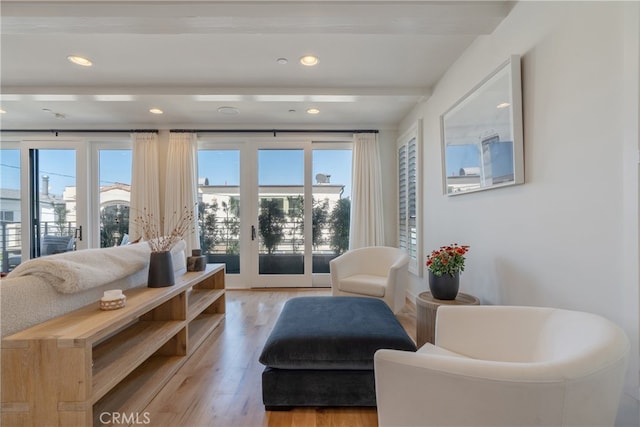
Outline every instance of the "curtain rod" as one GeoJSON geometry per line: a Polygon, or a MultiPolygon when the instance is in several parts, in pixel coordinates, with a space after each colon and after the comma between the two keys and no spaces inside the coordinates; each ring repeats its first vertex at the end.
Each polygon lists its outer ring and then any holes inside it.
{"type": "Polygon", "coordinates": [[[272,133],[274,137],[279,133],[376,133],[376,134],[380,132],[377,130],[372,130],[356,129],[358,130],[348,129],[343,130],[335,129],[319,129],[315,130],[305,129],[171,129],[170,132],[179,133],[272,133]]]}
{"type": "MultiPolygon", "coordinates": [[[[347,129],[343,130],[335,129],[320,129],[316,130],[304,129],[170,129],[170,132],[177,133],[271,133],[275,136],[279,133],[375,133],[379,133],[379,130],[373,129],[369,130],[363,129],[347,129]]],[[[43,132],[52,133],[58,136],[59,133],[159,133],[159,129],[0,129],[0,132],[13,133],[34,133],[43,132]]]]}
{"type": "Polygon", "coordinates": [[[13,132],[18,133],[34,133],[41,132],[54,133],[56,137],[60,133],[159,133],[159,130],[155,129],[0,129],[0,132],[5,132],[9,133],[13,132]]]}

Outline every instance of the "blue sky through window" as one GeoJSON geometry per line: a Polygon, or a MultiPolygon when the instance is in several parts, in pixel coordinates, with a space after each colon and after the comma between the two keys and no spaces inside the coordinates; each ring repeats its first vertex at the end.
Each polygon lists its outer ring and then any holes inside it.
{"type": "Polygon", "coordinates": [[[0,187],[2,188],[18,190],[20,189],[20,150],[16,149],[2,149],[0,152],[0,187]]]}
{"type": "MultiPolygon", "coordinates": [[[[262,161],[271,166],[267,168],[261,168],[259,182],[263,185],[301,185],[303,181],[303,150],[261,150],[262,161]]],[[[199,166],[199,177],[209,179],[210,185],[239,185],[240,173],[240,154],[238,150],[200,150],[198,154],[199,166]]],[[[75,155],[70,154],[74,150],[54,149],[44,149],[40,158],[40,178],[45,174],[49,176],[49,191],[53,194],[62,195],[65,186],[76,185],[75,155]]],[[[319,173],[330,176],[330,183],[345,185],[345,194],[351,194],[351,150],[330,150],[313,150],[313,159],[312,182],[316,183],[315,177],[319,173]]],[[[131,184],[131,150],[100,150],[100,186],[107,186],[116,183],[131,184]]],[[[0,154],[0,187],[10,189],[20,189],[20,149],[1,149],[0,154]]]]}
{"type": "MultiPolygon", "coordinates": [[[[302,150],[291,149],[293,150],[259,150],[259,163],[269,167],[259,167],[259,185],[302,185],[304,181],[303,171],[304,166],[302,150]]],[[[240,154],[238,150],[200,150],[198,154],[198,178],[207,178],[210,185],[239,185],[240,173],[240,154]]],[[[345,194],[350,194],[351,188],[351,150],[313,150],[312,162],[313,164],[312,179],[315,184],[315,176],[319,173],[330,175],[330,183],[345,185],[345,194]]]]}
{"type": "Polygon", "coordinates": [[[100,187],[108,186],[118,183],[130,185],[131,184],[132,154],[132,150],[127,149],[121,150],[115,150],[105,149],[99,151],[99,158],[100,172],[99,170],[100,187]]]}

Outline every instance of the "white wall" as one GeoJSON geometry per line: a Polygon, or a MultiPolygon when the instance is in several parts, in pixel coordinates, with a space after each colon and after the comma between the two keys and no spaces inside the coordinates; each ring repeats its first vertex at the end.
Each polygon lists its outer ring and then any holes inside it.
{"type": "MultiPolygon", "coordinates": [[[[478,296],[486,304],[540,305],[588,311],[601,314],[622,326],[632,340],[632,355],[625,391],[638,399],[639,318],[638,239],[638,97],[640,4],[615,2],[519,2],[493,34],[478,38],[448,71],[435,88],[431,97],[403,120],[398,133],[402,133],[421,117],[424,121],[424,243],[426,251],[451,242],[470,245],[466,268],[461,280],[461,290],[478,296]],[[517,186],[452,197],[443,197],[439,116],[511,54],[522,55],[525,158],[525,185],[517,186]]],[[[414,278],[410,291],[414,295],[427,290],[426,280],[414,278]]]]}
{"type": "Polygon", "coordinates": [[[397,166],[396,162],[397,157],[396,146],[397,132],[384,129],[380,130],[378,139],[380,152],[382,175],[383,197],[384,203],[383,210],[384,220],[385,242],[386,246],[397,246],[397,166]]]}

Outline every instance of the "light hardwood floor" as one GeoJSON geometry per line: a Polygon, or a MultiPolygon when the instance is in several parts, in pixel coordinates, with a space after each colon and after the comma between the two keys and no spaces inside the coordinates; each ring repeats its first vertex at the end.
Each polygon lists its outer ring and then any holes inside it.
{"type": "MultiPolygon", "coordinates": [[[[265,290],[250,291],[228,290],[226,296],[226,319],[201,346],[148,406],[145,410],[152,426],[231,427],[268,426],[272,427],[297,426],[305,427],[336,426],[354,427],[359,426],[377,426],[377,416],[375,408],[297,408],[290,411],[265,411],[262,403],[261,388],[261,374],[264,367],[258,361],[261,350],[285,302],[294,296],[330,295],[329,289],[265,290]]],[[[408,304],[397,316],[411,337],[415,340],[415,306],[408,304]]]]}

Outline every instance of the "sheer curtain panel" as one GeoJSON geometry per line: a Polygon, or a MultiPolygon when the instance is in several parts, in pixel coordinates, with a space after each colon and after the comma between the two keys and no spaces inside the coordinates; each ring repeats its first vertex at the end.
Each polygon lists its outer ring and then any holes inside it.
{"type": "Polygon", "coordinates": [[[142,231],[136,218],[143,216],[147,217],[152,215],[159,220],[161,216],[160,212],[159,193],[158,138],[157,133],[132,133],[131,135],[133,148],[132,165],[131,199],[130,204],[130,221],[129,232],[132,241],[142,237],[142,231]]]}
{"type": "Polygon", "coordinates": [[[385,246],[384,232],[381,167],[378,143],[378,136],[375,132],[354,134],[353,143],[353,159],[352,198],[349,247],[353,249],[370,246],[385,246]]]}
{"type": "Polygon", "coordinates": [[[184,236],[187,254],[191,254],[191,250],[200,248],[198,236],[197,221],[197,143],[197,135],[193,133],[178,133],[170,132],[166,172],[165,215],[165,233],[170,233],[178,220],[189,212],[192,218],[191,231],[184,236]]]}

